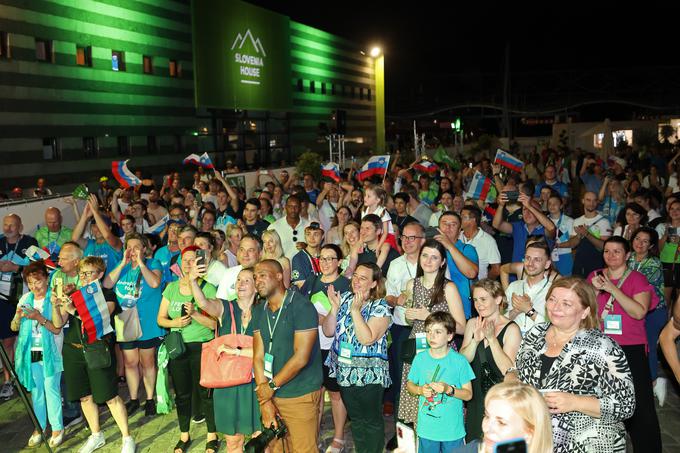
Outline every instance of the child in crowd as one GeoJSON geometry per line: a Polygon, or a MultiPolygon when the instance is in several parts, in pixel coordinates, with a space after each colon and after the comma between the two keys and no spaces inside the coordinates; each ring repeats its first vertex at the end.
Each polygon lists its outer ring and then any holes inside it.
{"type": "MultiPolygon", "coordinates": [[[[465,432],[463,410],[463,401],[469,401],[472,397],[472,386],[471,381],[475,376],[465,357],[453,350],[449,345],[455,333],[455,321],[449,313],[440,311],[429,315],[425,321],[426,339],[430,348],[417,354],[414,359],[408,377],[407,388],[413,395],[419,395],[419,407],[416,428],[416,432],[419,438],[419,453],[447,453],[464,444],[465,432]]],[[[416,347],[418,347],[419,338],[416,338],[416,347]]]]}
{"type": "Polygon", "coordinates": [[[387,192],[381,186],[375,185],[371,185],[365,190],[364,199],[364,208],[361,214],[362,219],[369,214],[374,214],[381,218],[383,225],[382,234],[378,244],[377,250],[380,250],[382,244],[387,243],[393,248],[398,251],[395,233],[392,224],[391,217],[386,207],[387,199],[387,192]]]}

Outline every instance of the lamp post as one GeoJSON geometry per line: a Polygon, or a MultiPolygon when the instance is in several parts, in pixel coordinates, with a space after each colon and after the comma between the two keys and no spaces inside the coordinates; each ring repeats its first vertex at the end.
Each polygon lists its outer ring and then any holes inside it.
{"type": "Polygon", "coordinates": [[[384,54],[381,48],[376,46],[371,49],[370,55],[373,59],[375,82],[375,110],[376,138],[375,153],[380,154],[385,153],[385,86],[384,63],[384,54]]]}

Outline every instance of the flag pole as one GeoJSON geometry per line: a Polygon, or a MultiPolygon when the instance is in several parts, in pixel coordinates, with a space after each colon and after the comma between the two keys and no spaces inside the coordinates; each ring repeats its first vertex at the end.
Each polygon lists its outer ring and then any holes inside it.
{"type": "Polygon", "coordinates": [[[387,173],[389,170],[390,164],[389,166],[391,155],[388,154],[387,157],[387,167],[384,175],[383,176],[382,183],[384,186],[384,183],[387,173]]]}

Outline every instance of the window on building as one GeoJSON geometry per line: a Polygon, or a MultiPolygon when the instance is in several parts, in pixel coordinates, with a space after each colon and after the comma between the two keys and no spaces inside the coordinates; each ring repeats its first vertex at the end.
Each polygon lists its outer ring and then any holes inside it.
{"type": "Polygon", "coordinates": [[[90,158],[97,157],[98,153],[97,142],[96,137],[83,137],[83,151],[86,157],[90,158]]]}
{"type": "Polygon", "coordinates": [[[371,101],[372,93],[370,88],[368,88],[367,91],[367,100],[370,101],[371,101]]]}
{"type": "Polygon", "coordinates": [[[152,74],[153,70],[152,57],[148,56],[143,56],[143,72],[146,74],[152,74]]]}
{"type": "Polygon", "coordinates": [[[129,137],[125,136],[118,136],[117,138],[118,150],[118,154],[121,156],[130,156],[129,137]]]}
{"type": "Polygon", "coordinates": [[[158,149],[157,139],[156,136],[147,136],[147,151],[152,154],[157,153],[158,149]]]}
{"type": "Polygon", "coordinates": [[[118,51],[112,50],[112,71],[126,71],[125,62],[125,53],[122,51],[118,51]]]}
{"type": "Polygon", "coordinates": [[[332,84],[331,85],[331,95],[336,95],[336,84],[334,83],[332,84]]]}
{"type": "Polygon", "coordinates": [[[322,82],[321,85],[321,92],[322,94],[326,94],[326,84],[322,82]]]}
{"type": "Polygon", "coordinates": [[[179,77],[178,64],[176,60],[169,60],[169,73],[170,77],[179,77]]]}
{"type": "Polygon", "coordinates": [[[52,63],[54,62],[53,45],[53,40],[48,40],[36,38],[35,43],[36,59],[39,61],[52,63]]]}
{"type": "Polygon", "coordinates": [[[91,46],[81,46],[77,45],[76,50],[76,61],[77,65],[81,66],[92,67],[92,50],[91,46]]]}
{"type": "Polygon", "coordinates": [[[303,84],[303,80],[301,79],[297,79],[297,89],[299,92],[303,92],[304,89],[303,84]]]}
{"type": "Polygon", "coordinates": [[[364,89],[363,87],[360,87],[358,88],[359,92],[359,96],[360,100],[363,100],[364,98],[364,89]]]}
{"type": "Polygon", "coordinates": [[[56,160],[61,159],[61,156],[58,138],[54,137],[43,138],[43,160],[56,160]]]}
{"type": "Polygon", "coordinates": [[[183,137],[180,135],[176,135],[174,136],[175,146],[175,152],[180,153],[184,152],[183,151],[183,137]]]}
{"type": "Polygon", "coordinates": [[[314,81],[310,81],[310,91],[311,93],[315,93],[315,83],[314,81]]]}
{"type": "Polygon", "coordinates": [[[0,31],[0,58],[6,59],[11,57],[10,53],[9,32],[0,31]]]}

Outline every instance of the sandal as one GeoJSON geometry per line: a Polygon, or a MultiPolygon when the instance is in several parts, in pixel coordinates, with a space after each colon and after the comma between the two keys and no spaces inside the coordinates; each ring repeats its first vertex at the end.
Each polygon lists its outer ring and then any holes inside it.
{"type": "Polygon", "coordinates": [[[210,441],[207,441],[205,449],[206,453],[209,451],[207,450],[212,450],[213,453],[217,453],[220,447],[220,443],[219,439],[214,439],[210,441]]]}
{"type": "Polygon", "coordinates": [[[180,449],[181,453],[186,453],[188,450],[192,442],[191,438],[190,437],[187,441],[183,441],[180,439],[175,446],[173,452],[175,452],[180,449]]]}
{"type": "Polygon", "coordinates": [[[340,453],[344,452],[344,448],[345,441],[340,439],[335,438],[334,437],[332,442],[327,448],[325,452],[326,453],[340,453]],[[334,448],[333,443],[336,443],[341,445],[341,447],[335,447],[334,448]]]}

